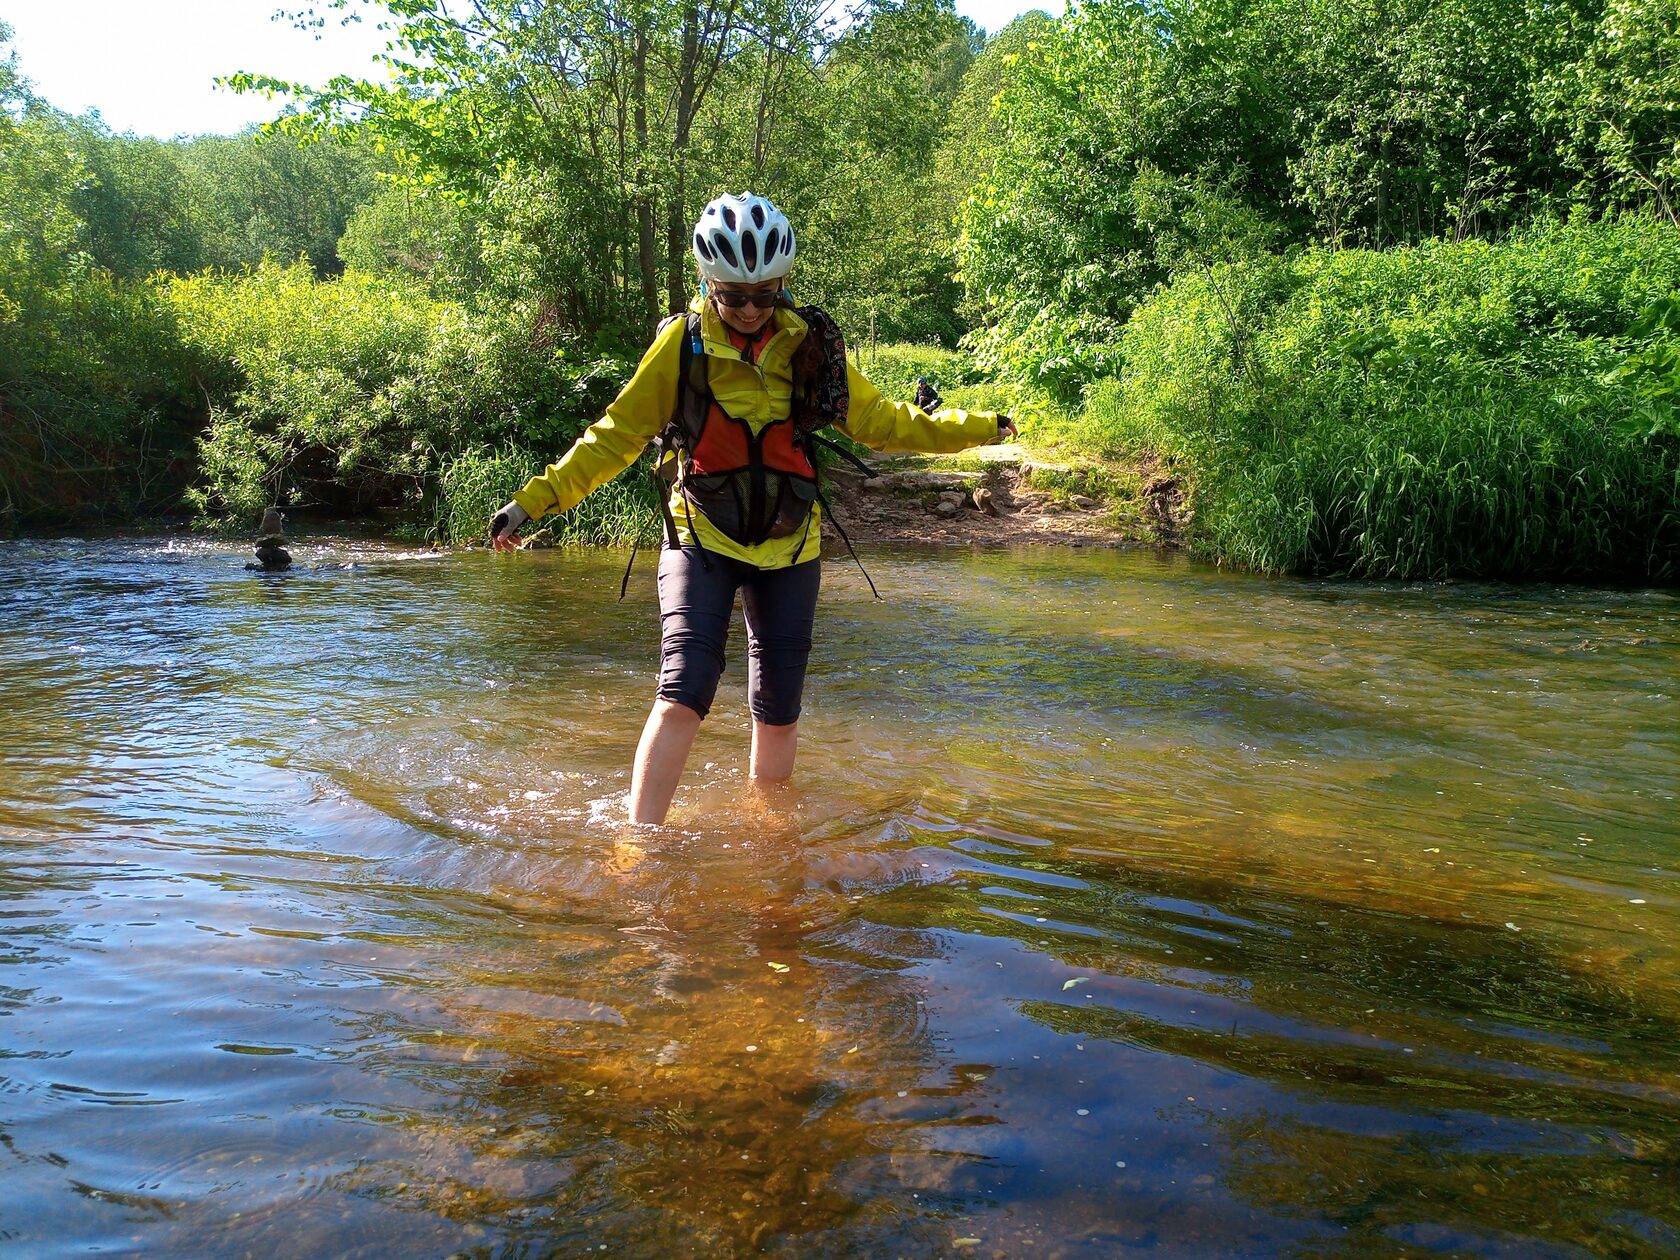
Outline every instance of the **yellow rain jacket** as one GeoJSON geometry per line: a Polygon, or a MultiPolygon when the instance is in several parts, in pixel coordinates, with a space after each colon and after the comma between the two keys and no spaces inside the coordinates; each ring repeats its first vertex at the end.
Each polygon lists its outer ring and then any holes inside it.
{"type": "MultiPolygon", "coordinates": [[[[531,480],[513,498],[534,520],[573,508],[591,492],[629,467],[670,421],[676,403],[685,320],[673,320],[646,351],[633,376],[599,420],[589,427],[559,461],[531,480]]],[[[789,414],[792,389],[792,355],[807,334],[807,324],[792,311],[778,308],[773,313],[775,330],[752,364],[728,340],[727,330],[709,303],[698,301],[710,388],[716,401],[732,416],[748,422],[755,432],[789,414]]],[[[995,441],[999,430],[996,413],[947,410],[931,415],[907,403],[889,401],[848,361],[849,410],[840,431],[866,446],[882,452],[952,452],[995,441]]],[[[684,546],[698,542],[708,551],[770,570],[814,559],[820,554],[820,506],[813,504],[811,528],[749,547],[733,541],[696,510],[687,511],[678,490],[669,502],[684,546]]]]}

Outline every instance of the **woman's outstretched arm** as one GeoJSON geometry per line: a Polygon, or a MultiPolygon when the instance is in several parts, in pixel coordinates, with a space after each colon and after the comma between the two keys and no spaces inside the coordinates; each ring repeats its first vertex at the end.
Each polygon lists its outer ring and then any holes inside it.
{"type": "Polygon", "coordinates": [[[601,418],[583,432],[566,454],[531,480],[513,498],[534,522],[549,513],[566,511],[631,465],[670,420],[675,405],[684,320],[672,320],[645,353],[632,377],[601,418]]]}
{"type": "MultiPolygon", "coordinates": [[[[837,427],[849,437],[875,450],[886,452],[953,452],[997,441],[1008,418],[989,412],[948,409],[930,415],[909,403],[889,401],[848,359],[849,408],[846,421],[837,427]]],[[[1010,424],[1008,434],[1015,432],[1010,424]]]]}

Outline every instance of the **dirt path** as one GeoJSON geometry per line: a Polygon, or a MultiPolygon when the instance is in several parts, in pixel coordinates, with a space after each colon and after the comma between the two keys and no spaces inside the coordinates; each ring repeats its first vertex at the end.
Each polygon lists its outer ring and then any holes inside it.
{"type": "Polygon", "coordinates": [[[1086,468],[1047,462],[1024,451],[1017,443],[978,448],[953,456],[893,456],[873,459],[878,476],[868,479],[842,463],[824,472],[837,515],[854,542],[925,542],[978,546],[1002,546],[1032,543],[1083,546],[1112,546],[1130,543],[1175,544],[1186,516],[1179,482],[1149,469],[1086,468]]]}

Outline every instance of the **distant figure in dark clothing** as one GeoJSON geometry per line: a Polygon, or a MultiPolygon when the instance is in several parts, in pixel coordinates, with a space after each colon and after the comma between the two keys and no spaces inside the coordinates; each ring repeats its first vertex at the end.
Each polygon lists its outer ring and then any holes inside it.
{"type": "Polygon", "coordinates": [[[925,376],[918,376],[916,383],[916,389],[913,399],[913,404],[925,412],[931,413],[938,410],[942,401],[936,389],[925,376]]]}

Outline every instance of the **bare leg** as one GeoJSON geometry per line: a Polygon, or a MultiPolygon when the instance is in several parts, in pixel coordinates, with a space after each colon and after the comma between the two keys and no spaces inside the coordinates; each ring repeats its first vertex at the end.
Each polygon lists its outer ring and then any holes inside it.
{"type": "Polygon", "coordinates": [[[654,704],[643,730],[636,753],[628,805],[630,821],[641,823],[663,823],[702,721],[698,712],[680,703],[659,699],[654,704]]]}
{"type": "Polygon", "coordinates": [[[761,782],[783,782],[790,778],[793,770],[797,744],[798,722],[782,725],[770,725],[754,720],[753,727],[750,772],[752,779],[761,782]]]}

